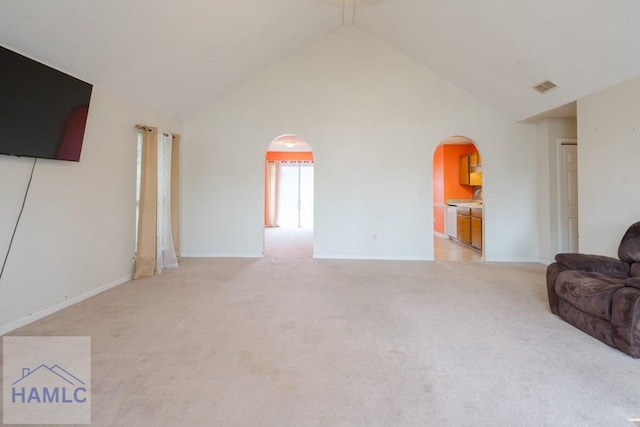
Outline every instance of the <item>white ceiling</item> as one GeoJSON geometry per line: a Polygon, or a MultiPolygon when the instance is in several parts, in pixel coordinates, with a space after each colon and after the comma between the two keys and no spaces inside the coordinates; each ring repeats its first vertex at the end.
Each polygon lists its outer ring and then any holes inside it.
{"type": "Polygon", "coordinates": [[[355,0],[192,0],[181,2],[174,0],[1,0],[0,5],[0,44],[18,51],[90,82],[115,88],[172,115],[185,118],[216,98],[246,81],[270,65],[298,50],[313,39],[351,22],[390,44],[463,89],[517,120],[527,119],[576,100],[580,97],[640,74],[640,2],[633,0],[604,1],[600,0],[355,0]],[[538,94],[531,88],[547,78],[560,86],[545,95],[538,94]]]}

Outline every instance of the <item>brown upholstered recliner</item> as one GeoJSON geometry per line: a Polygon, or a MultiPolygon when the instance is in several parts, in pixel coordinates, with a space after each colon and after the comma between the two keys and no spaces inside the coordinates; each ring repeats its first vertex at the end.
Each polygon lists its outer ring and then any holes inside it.
{"type": "Polygon", "coordinates": [[[606,256],[571,253],[563,253],[556,255],[555,262],[547,267],[547,285],[549,304],[552,312],[573,325],[603,342],[628,354],[635,358],[640,358],[640,221],[631,226],[623,236],[618,251],[618,259],[606,256]]]}

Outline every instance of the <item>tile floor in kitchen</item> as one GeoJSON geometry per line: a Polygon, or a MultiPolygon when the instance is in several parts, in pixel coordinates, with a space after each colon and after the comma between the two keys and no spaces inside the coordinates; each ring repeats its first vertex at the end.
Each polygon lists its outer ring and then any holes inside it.
{"type": "Polygon", "coordinates": [[[482,253],[467,247],[452,240],[450,238],[435,234],[434,237],[434,256],[437,261],[448,261],[471,262],[478,262],[482,261],[482,253]]]}

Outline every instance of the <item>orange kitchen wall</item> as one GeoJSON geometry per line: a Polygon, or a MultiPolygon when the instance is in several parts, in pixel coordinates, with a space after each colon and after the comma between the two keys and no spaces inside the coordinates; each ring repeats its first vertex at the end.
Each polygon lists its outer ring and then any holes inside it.
{"type": "Polygon", "coordinates": [[[267,174],[266,161],[313,161],[313,152],[287,152],[271,151],[267,151],[266,155],[264,175],[264,202],[263,217],[264,225],[267,226],[267,174]]]}
{"type": "Polygon", "coordinates": [[[433,168],[433,207],[434,229],[435,231],[443,234],[445,233],[444,226],[444,209],[440,206],[435,205],[444,203],[444,179],[445,175],[444,170],[445,163],[444,156],[445,152],[444,145],[439,145],[434,153],[433,168]]]}
{"type": "Polygon", "coordinates": [[[445,234],[445,209],[442,205],[449,199],[471,199],[473,194],[471,186],[464,186],[459,184],[459,158],[464,155],[477,152],[475,145],[471,144],[445,144],[438,146],[434,154],[433,167],[433,199],[434,231],[445,234]]]}
{"type": "Polygon", "coordinates": [[[459,160],[460,156],[466,155],[477,151],[476,147],[472,144],[464,144],[462,145],[444,145],[444,198],[442,204],[448,199],[471,199],[473,194],[471,186],[459,185],[459,160]]]}

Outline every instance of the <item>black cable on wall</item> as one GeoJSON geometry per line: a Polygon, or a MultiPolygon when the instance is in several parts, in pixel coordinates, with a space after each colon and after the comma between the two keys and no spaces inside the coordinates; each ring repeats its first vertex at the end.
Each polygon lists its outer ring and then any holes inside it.
{"type": "Polygon", "coordinates": [[[0,273],[0,279],[1,279],[9,256],[12,245],[19,223],[21,217],[24,209],[27,197],[30,187],[33,176],[37,158],[35,158],[32,166],[30,175],[29,179],[24,196],[19,214],[11,237],[9,244],[0,273]]]}

